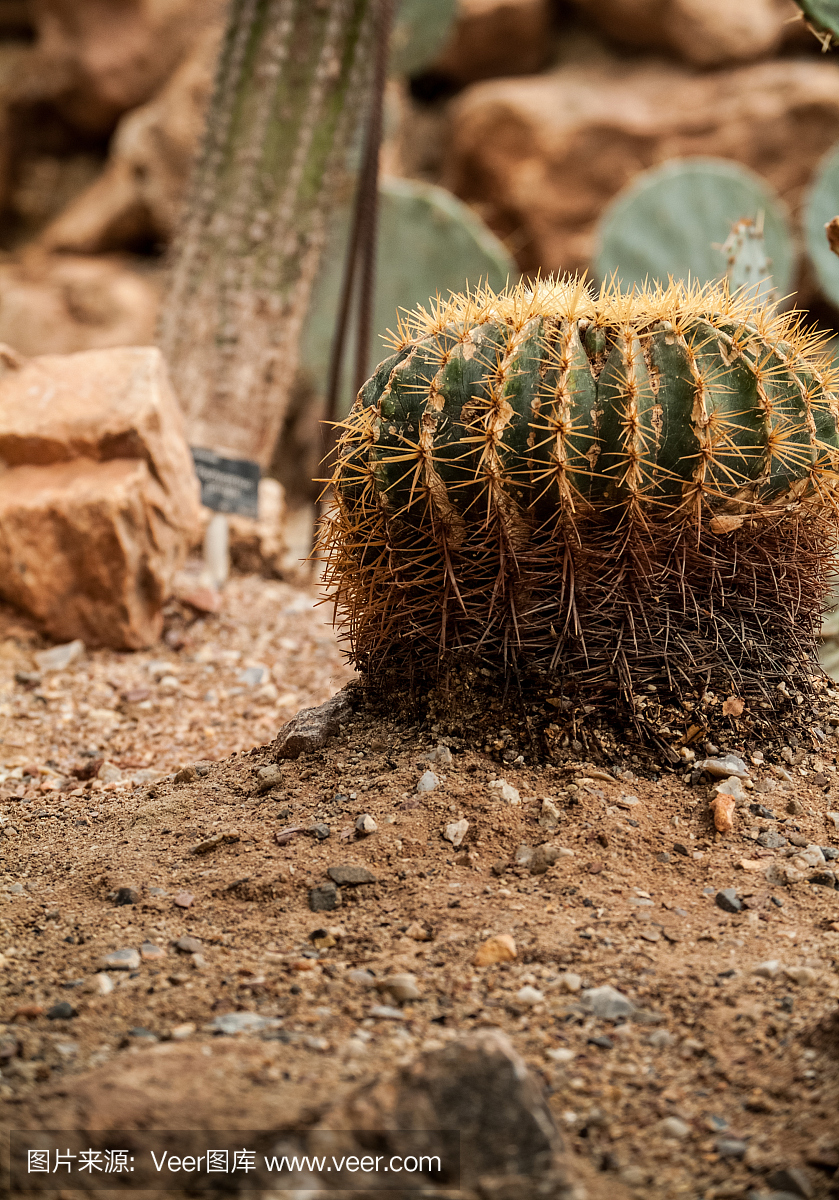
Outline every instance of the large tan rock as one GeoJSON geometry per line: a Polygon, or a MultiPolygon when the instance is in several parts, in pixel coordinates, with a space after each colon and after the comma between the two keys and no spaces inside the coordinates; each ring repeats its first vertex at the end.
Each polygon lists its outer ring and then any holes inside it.
{"type": "Polygon", "coordinates": [[[459,0],[457,21],[451,37],[430,70],[465,84],[496,76],[523,75],[542,69],[550,59],[552,48],[551,30],[552,20],[552,6],[549,0],[459,0]]]}
{"type": "Polygon", "coordinates": [[[576,0],[577,7],[605,33],[626,45],[672,52],[690,63],[704,67],[751,60],[775,52],[788,33],[789,23],[799,12],[793,0],[576,0]]]}
{"type": "Polygon", "coordinates": [[[170,75],[203,29],[222,21],[226,0],[30,0],[37,37],[31,68],[21,86],[20,98],[34,102],[48,100],[77,128],[92,133],[109,132],[122,114],[148,101],[170,75]]]}
{"type": "Polygon", "coordinates": [[[4,349],[0,382],[0,597],[31,614],[54,638],[134,650],[153,643],[160,634],[162,609],[175,571],[180,567],[200,522],[199,490],[181,417],[160,353],[149,347],[46,356],[26,362],[4,349]]]}
{"type": "Polygon", "coordinates": [[[609,200],[641,170],[680,155],[715,155],[743,162],[768,179],[796,214],[821,156],[835,143],[839,126],[839,73],[832,62],[817,60],[780,60],[706,74],[657,63],[626,64],[616,60],[588,67],[567,67],[540,77],[475,84],[453,106],[445,157],[448,187],[476,207],[492,227],[510,245],[524,270],[577,271],[588,268],[594,247],[595,222],[609,200]]]}
{"type": "Polygon", "coordinates": [[[28,254],[23,261],[0,264],[0,340],[24,354],[65,353],[118,346],[148,345],[153,341],[160,295],[159,285],[148,275],[142,275],[115,259],[36,255],[28,254]]]}
{"type": "Polygon", "coordinates": [[[192,162],[203,130],[205,109],[211,92],[220,30],[213,28],[200,37],[188,58],[179,67],[157,96],[121,119],[112,141],[108,161],[100,177],[79,194],[42,233],[38,242],[47,249],[68,250],[89,253],[129,247],[144,239],[167,241],[172,237],[188,183],[192,162]]]}

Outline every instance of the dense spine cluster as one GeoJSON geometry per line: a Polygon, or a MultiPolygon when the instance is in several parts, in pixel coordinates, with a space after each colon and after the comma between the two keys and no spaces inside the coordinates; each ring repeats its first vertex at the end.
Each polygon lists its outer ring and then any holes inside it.
{"type": "Polygon", "coordinates": [[[458,660],[510,673],[542,673],[581,695],[625,695],[650,684],[683,694],[711,681],[774,700],[778,683],[799,679],[810,662],[836,553],[839,416],[835,375],[814,339],[795,321],[717,288],[687,289],[680,285],[626,296],[611,288],[595,299],[580,283],[567,281],[453,298],[408,319],[393,340],[394,351],[364,386],[344,427],[334,485],[335,504],[322,535],[327,584],[354,661],[370,678],[433,679],[458,660]]]}

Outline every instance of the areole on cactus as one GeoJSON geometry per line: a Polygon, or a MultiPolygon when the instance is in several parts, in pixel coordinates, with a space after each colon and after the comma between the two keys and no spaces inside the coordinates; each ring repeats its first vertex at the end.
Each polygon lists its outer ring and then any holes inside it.
{"type": "Polygon", "coordinates": [[[577,280],[454,296],[407,317],[392,337],[393,351],[361,390],[343,430],[333,483],[335,503],[320,533],[326,584],[355,664],[373,680],[436,680],[458,661],[505,674],[535,673],[582,697],[630,696],[650,685],[679,694],[722,683],[773,707],[785,683],[806,684],[836,555],[839,449],[837,375],[817,336],[803,330],[799,317],[761,308],[719,286],[590,291],[577,280]]]}

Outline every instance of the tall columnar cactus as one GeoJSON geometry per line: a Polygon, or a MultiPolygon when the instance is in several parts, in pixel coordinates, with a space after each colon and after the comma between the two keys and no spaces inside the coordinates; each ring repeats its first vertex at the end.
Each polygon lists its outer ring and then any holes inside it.
{"type": "Polygon", "coordinates": [[[170,290],[161,327],[161,342],[186,411],[192,443],[268,463],[276,441],[296,364],[298,338],[322,249],[332,184],[363,112],[370,69],[374,0],[232,0],[203,146],[176,249],[170,290]]]}
{"type": "Polygon", "coordinates": [[[757,308],[749,297],[731,297],[725,286],[591,294],[577,280],[462,296],[414,314],[399,332],[393,351],[362,389],[344,428],[334,482],[335,505],[321,535],[327,583],[355,663],[372,678],[434,678],[457,660],[502,672],[535,672],[585,696],[631,693],[650,684],[684,694],[707,685],[730,686],[773,705],[779,684],[806,683],[830,572],[835,569],[839,470],[837,374],[796,318],[757,308]]]}

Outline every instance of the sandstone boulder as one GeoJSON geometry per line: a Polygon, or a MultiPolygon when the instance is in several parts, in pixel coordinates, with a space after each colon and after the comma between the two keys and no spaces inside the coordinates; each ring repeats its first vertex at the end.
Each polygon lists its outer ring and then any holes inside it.
{"type": "Polygon", "coordinates": [[[457,21],[452,35],[438,58],[430,67],[431,71],[463,84],[497,76],[523,75],[541,70],[550,59],[552,48],[551,40],[552,6],[547,0],[459,0],[457,21]]]}
{"type": "Polygon", "coordinates": [[[219,30],[213,27],[198,40],[191,53],[154,99],[123,117],[112,140],[108,162],[100,176],[82,191],[42,233],[39,242],[46,249],[71,250],[88,253],[129,247],[144,239],[168,241],[173,234],[189,179],[192,161],[203,130],[204,112],[212,89],[219,30]]]}
{"type": "Polygon", "coordinates": [[[122,114],[147,101],[162,85],[203,30],[223,20],[225,0],[32,0],[33,21],[37,36],[32,63],[21,85],[20,100],[51,102],[68,122],[87,133],[108,133],[122,114]]]}
{"type": "Polygon", "coordinates": [[[835,143],[839,126],[839,73],[832,62],[817,60],[780,60],[706,74],[659,63],[615,61],[586,66],[568,66],[543,76],[519,80],[501,80],[472,85],[453,105],[445,157],[448,187],[476,207],[494,230],[511,245],[523,270],[578,271],[588,267],[594,247],[595,223],[607,202],[640,171],[675,156],[714,155],[739,161],[766,177],[797,215],[820,158],[835,143]]]}
{"type": "Polygon", "coordinates": [[[129,348],[23,360],[5,349],[0,380],[0,597],[33,615],[49,635],[66,642],[78,637],[88,644],[133,649],[152,644],[160,634],[162,608],[174,573],[182,563],[200,521],[199,491],[180,413],[161,356],[155,348],[129,348]]]}
{"type": "Polygon", "coordinates": [[[26,355],[53,353],[63,354],[117,346],[148,345],[153,341],[160,291],[152,277],[140,274],[116,260],[75,256],[26,255],[23,261],[0,264],[0,340],[26,355]]]}
{"type": "Polygon", "coordinates": [[[704,67],[751,60],[775,52],[788,33],[790,20],[800,12],[792,0],[682,0],[576,0],[577,7],[604,32],[625,45],[674,53],[689,63],[704,67]]]}

